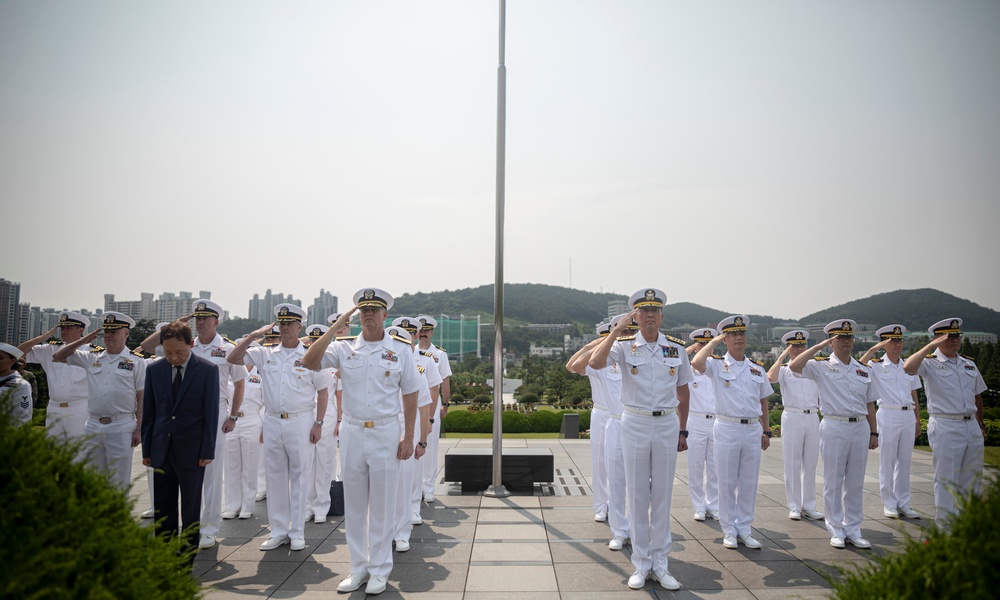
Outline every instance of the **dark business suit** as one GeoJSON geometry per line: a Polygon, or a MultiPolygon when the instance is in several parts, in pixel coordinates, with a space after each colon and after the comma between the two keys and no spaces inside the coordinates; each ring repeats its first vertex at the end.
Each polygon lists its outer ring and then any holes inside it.
{"type": "MultiPolygon", "coordinates": [[[[173,389],[174,367],[164,358],[150,364],[146,372],[142,425],[142,457],[151,459],[151,466],[155,469],[153,505],[156,513],[158,534],[172,536],[178,533],[178,491],[181,499],[181,521],[185,529],[198,521],[201,509],[202,487],[205,469],[199,466],[199,459],[215,459],[216,438],[218,434],[219,386],[219,374],[217,366],[191,353],[176,398],[173,389]]],[[[196,548],[198,544],[199,530],[196,526],[189,531],[186,540],[187,544],[196,548]]]]}

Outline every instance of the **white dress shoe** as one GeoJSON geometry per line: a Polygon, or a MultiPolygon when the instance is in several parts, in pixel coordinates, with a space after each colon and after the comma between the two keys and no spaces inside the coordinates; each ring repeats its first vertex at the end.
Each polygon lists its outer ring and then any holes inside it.
{"type": "Polygon", "coordinates": [[[800,511],[793,510],[789,512],[788,518],[792,520],[798,521],[802,519],[802,515],[800,511]]]}
{"type": "Polygon", "coordinates": [[[846,542],[860,549],[871,549],[871,543],[862,537],[848,536],[846,538],[846,542]]]}
{"type": "Polygon", "coordinates": [[[705,521],[706,517],[706,515],[705,511],[696,511],[693,517],[695,521],[705,521]]]}
{"type": "Polygon", "coordinates": [[[265,499],[266,497],[266,492],[262,491],[263,492],[257,492],[255,498],[256,501],[258,502],[265,499]]]}
{"type": "Polygon", "coordinates": [[[304,539],[300,538],[292,538],[290,542],[290,546],[291,550],[295,551],[299,551],[305,549],[305,544],[304,539]]]}
{"type": "Polygon", "coordinates": [[[647,578],[648,573],[643,571],[637,571],[629,577],[628,582],[628,587],[635,590],[641,589],[645,586],[645,582],[647,578]]]}
{"type": "Polygon", "coordinates": [[[308,522],[312,520],[315,514],[311,511],[307,511],[305,515],[305,521],[308,522]]]}
{"type": "Polygon", "coordinates": [[[751,535],[745,536],[739,536],[738,541],[743,543],[747,548],[754,549],[759,549],[762,547],[761,543],[757,540],[751,535]]]}
{"type": "Polygon", "coordinates": [[[216,536],[212,535],[200,535],[199,548],[205,549],[214,547],[216,543],[216,536]]]}
{"type": "Polygon", "coordinates": [[[883,512],[884,516],[893,519],[899,519],[899,512],[895,509],[884,507],[883,512]]]}
{"type": "Polygon", "coordinates": [[[922,514],[912,509],[908,506],[900,506],[897,510],[898,514],[904,517],[911,519],[920,519],[922,514]]]}
{"type": "Polygon", "coordinates": [[[140,515],[142,519],[149,519],[154,517],[155,512],[153,508],[149,508],[149,509],[145,511],[140,515]]]}
{"type": "Polygon", "coordinates": [[[235,518],[239,515],[237,511],[224,511],[221,513],[221,517],[226,520],[235,518]]]}
{"type": "Polygon", "coordinates": [[[831,537],[830,541],[830,545],[835,548],[839,548],[841,549],[846,548],[846,545],[844,539],[839,537],[831,537]]]}
{"type": "Polygon", "coordinates": [[[710,510],[706,511],[706,516],[717,521],[719,520],[719,515],[718,511],[715,511],[710,510]]]}
{"type": "Polygon", "coordinates": [[[253,512],[241,512],[238,516],[239,519],[248,519],[252,517],[253,516],[253,512]]]}
{"type": "Polygon", "coordinates": [[[387,577],[374,575],[370,577],[365,590],[366,594],[373,595],[379,594],[385,591],[387,583],[387,577]]]}
{"type": "Polygon", "coordinates": [[[806,518],[812,520],[820,520],[824,519],[824,515],[816,510],[812,509],[802,509],[801,514],[806,518]]]}
{"type": "Polygon", "coordinates": [[[395,547],[396,551],[401,553],[406,552],[410,550],[410,543],[406,540],[395,540],[395,547]]]}
{"type": "Polygon", "coordinates": [[[625,542],[627,538],[623,536],[615,536],[609,543],[609,549],[613,551],[617,551],[621,550],[624,546],[625,542]]]}
{"type": "Polygon", "coordinates": [[[337,591],[344,593],[354,591],[358,589],[368,581],[369,576],[367,572],[363,573],[353,573],[338,584],[337,591]]]}
{"type": "Polygon", "coordinates": [[[423,519],[419,513],[412,513],[411,520],[411,524],[414,525],[420,525],[423,523],[423,519]]]}
{"type": "Polygon", "coordinates": [[[287,538],[276,538],[272,537],[261,544],[260,550],[265,551],[272,550],[289,543],[291,541],[287,538]]]}
{"type": "Polygon", "coordinates": [[[435,497],[433,493],[426,493],[428,494],[424,494],[423,498],[424,502],[428,503],[432,503],[435,501],[435,497]]]}
{"type": "Polygon", "coordinates": [[[725,548],[734,549],[738,548],[737,536],[729,534],[724,536],[723,545],[725,548]]]}
{"type": "Polygon", "coordinates": [[[607,511],[608,510],[604,509],[599,511],[595,514],[594,519],[597,522],[605,522],[607,519],[607,511]]]}
{"type": "Polygon", "coordinates": [[[660,582],[664,589],[669,590],[677,590],[681,587],[677,580],[666,571],[652,571],[652,577],[653,579],[660,582]]]}
{"type": "Polygon", "coordinates": [[[313,520],[315,524],[316,523],[319,524],[324,523],[327,521],[327,517],[324,515],[316,515],[313,520]]]}

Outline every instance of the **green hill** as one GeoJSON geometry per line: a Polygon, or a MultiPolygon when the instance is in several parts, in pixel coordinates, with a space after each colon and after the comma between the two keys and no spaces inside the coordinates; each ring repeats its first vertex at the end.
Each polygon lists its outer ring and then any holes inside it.
{"type": "Polygon", "coordinates": [[[915,290],[898,290],[853,301],[805,316],[798,321],[803,324],[826,323],[839,318],[850,318],[860,322],[880,325],[899,322],[912,331],[925,331],[929,326],[942,319],[954,316],[964,319],[963,330],[1000,333],[1000,312],[937,290],[924,288],[915,290]]]}

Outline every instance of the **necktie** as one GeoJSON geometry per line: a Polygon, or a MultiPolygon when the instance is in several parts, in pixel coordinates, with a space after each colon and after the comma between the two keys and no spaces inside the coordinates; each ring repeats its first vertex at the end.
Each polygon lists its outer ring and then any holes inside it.
{"type": "Polygon", "coordinates": [[[173,387],[174,399],[177,400],[179,391],[181,386],[182,379],[182,375],[181,366],[175,366],[175,374],[173,380],[173,387]]]}

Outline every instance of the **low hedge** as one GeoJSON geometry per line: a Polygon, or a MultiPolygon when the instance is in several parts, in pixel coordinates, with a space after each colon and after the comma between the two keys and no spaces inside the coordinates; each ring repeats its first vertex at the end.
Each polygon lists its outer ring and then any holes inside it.
{"type": "Polygon", "coordinates": [[[76,598],[99,599],[139,598],[196,598],[202,595],[198,582],[192,577],[185,557],[178,555],[180,539],[169,542],[154,536],[152,528],[140,526],[133,517],[131,502],[123,492],[112,486],[104,475],[73,461],[77,448],[54,441],[39,428],[14,426],[8,410],[0,411],[0,507],[0,598],[76,598]]]}
{"type": "MultiPolygon", "coordinates": [[[[580,427],[581,432],[590,428],[590,411],[552,411],[545,410],[526,414],[513,411],[506,411],[502,412],[503,429],[504,433],[559,433],[564,413],[574,413],[579,415],[580,427]]],[[[493,429],[493,411],[487,409],[473,413],[466,411],[449,411],[443,421],[445,429],[448,433],[491,433],[493,429]]]]}

